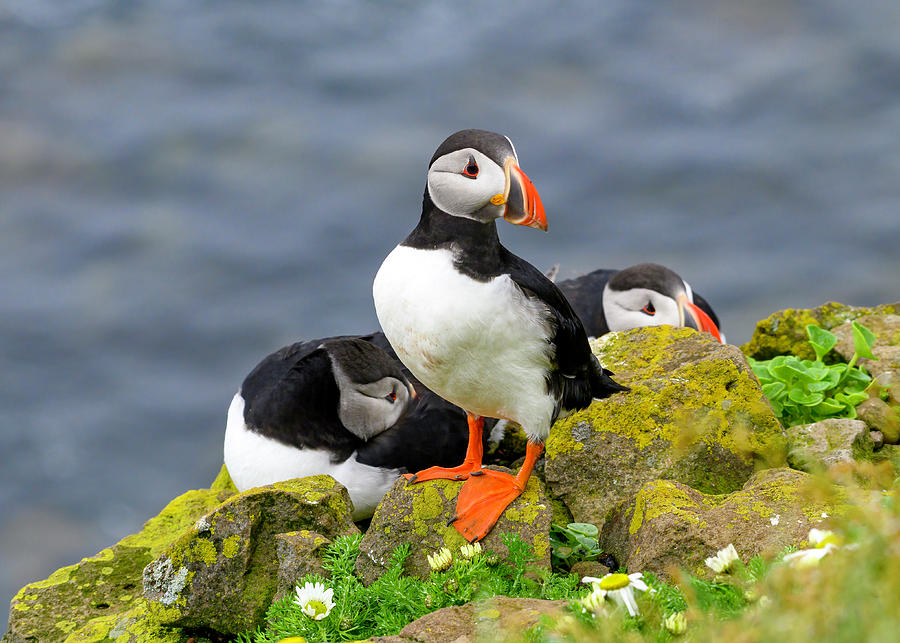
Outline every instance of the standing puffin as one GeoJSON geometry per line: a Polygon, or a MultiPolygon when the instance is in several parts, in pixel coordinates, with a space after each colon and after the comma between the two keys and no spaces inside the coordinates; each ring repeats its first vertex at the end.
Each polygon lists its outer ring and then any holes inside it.
{"type": "Polygon", "coordinates": [[[591,353],[583,326],[559,289],[538,270],[500,245],[494,220],[501,217],[514,224],[547,230],[543,205],[533,184],[519,167],[515,150],[508,137],[484,130],[463,130],[448,137],[437,149],[429,165],[420,221],[411,234],[386,257],[374,280],[373,293],[376,312],[383,331],[402,362],[427,387],[468,412],[469,444],[464,462],[455,468],[433,467],[413,475],[410,482],[440,478],[464,480],[452,522],[468,541],[483,539],[510,502],[522,493],[554,421],[567,411],[585,408],[594,400],[626,389],[613,381],[591,353]],[[525,462],[516,476],[482,468],[482,435],[485,416],[519,422],[528,436],[525,462]]]}
{"type": "Polygon", "coordinates": [[[718,318],[706,300],[694,291],[688,283],[667,267],[653,263],[641,263],[619,271],[600,269],[574,279],[562,281],[558,285],[582,321],[589,335],[598,337],[610,331],[617,331],[646,326],[669,325],[692,328],[710,333],[724,344],[726,340],[721,332],[718,318]]]}
{"type": "Polygon", "coordinates": [[[224,452],[226,465],[239,491],[295,477],[328,473],[348,488],[357,520],[370,517],[380,499],[400,474],[435,465],[451,465],[463,458],[467,447],[467,433],[462,425],[467,414],[431,392],[402,367],[382,332],[365,335],[334,337],[293,344],[266,357],[247,377],[234,397],[228,415],[224,452]]]}
{"type": "Polygon", "coordinates": [[[224,446],[225,464],[237,488],[241,490],[292,478],[327,473],[347,487],[354,506],[354,520],[370,516],[383,494],[401,473],[397,468],[370,463],[365,450],[386,430],[402,419],[416,392],[402,374],[400,365],[372,343],[356,338],[331,338],[292,344],[268,356],[247,376],[229,407],[224,446]]]}

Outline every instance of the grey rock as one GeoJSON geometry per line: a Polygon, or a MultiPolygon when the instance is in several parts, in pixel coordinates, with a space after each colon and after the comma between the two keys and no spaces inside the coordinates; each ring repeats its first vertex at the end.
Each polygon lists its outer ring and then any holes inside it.
{"type": "Polygon", "coordinates": [[[868,425],[860,420],[836,418],[809,424],[789,427],[787,431],[790,448],[788,460],[792,467],[809,472],[821,472],[836,464],[853,462],[857,456],[862,458],[870,456],[875,449],[868,425]]]}

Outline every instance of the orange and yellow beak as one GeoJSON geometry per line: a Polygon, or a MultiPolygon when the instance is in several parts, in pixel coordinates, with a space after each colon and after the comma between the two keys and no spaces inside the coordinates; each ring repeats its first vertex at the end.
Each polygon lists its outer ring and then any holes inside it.
{"type": "Polygon", "coordinates": [[[539,195],[533,184],[526,174],[520,168],[514,158],[508,158],[504,165],[506,180],[505,190],[500,201],[498,194],[495,202],[505,203],[504,219],[511,223],[540,229],[544,231],[548,229],[544,208],[539,195]]]}
{"type": "Polygon", "coordinates": [[[682,326],[690,327],[703,332],[708,332],[714,336],[718,341],[722,342],[720,331],[709,315],[700,308],[688,300],[686,296],[682,294],[677,297],[679,316],[682,326]]]}

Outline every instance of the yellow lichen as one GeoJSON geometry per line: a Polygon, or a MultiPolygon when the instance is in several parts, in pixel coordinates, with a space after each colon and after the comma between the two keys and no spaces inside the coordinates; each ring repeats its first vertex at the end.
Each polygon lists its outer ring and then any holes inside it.
{"type": "Polygon", "coordinates": [[[208,566],[215,564],[217,561],[217,554],[215,545],[211,541],[204,539],[196,539],[191,542],[190,547],[190,555],[187,559],[199,562],[201,562],[208,566]]]}
{"type": "Polygon", "coordinates": [[[222,543],[222,555],[226,558],[231,559],[239,552],[240,548],[241,539],[239,535],[233,535],[224,539],[222,543]]]}
{"type": "Polygon", "coordinates": [[[633,513],[629,527],[629,533],[633,535],[640,529],[644,522],[650,521],[662,515],[674,515],[688,522],[702,526],[706,523],[701,519],[698,503],[689,497],[687,492],[670,481],[661,480],[656,482],[646,484],[636,496],[633,513]]]}

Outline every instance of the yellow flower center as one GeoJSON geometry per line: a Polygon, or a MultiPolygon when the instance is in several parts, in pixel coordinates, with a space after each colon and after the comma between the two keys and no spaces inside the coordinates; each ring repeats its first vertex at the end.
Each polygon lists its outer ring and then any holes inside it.
{"type": "Polygon", "coordinates": [[[312,599],[307,602],[306,607],[314,612],[314,616],[327,613],[328,610],[325,604],[320,601],[312,599]]]}
{"type": "Polygon", "coordinates": [[[619,573],[615,573],[607,576],[602,579],[599,584],[600,589],[611,591],[622,589],[628,586],[631,581],[627,574],[619,573]]]}
{"type": "Polygon", "coordinates": [[[838,537],[834,534],[830,534],[823,539],[813,547],[818,548],[825,548],[828,544],[832,544],[838,546],[841,544],[838,537]]]}

